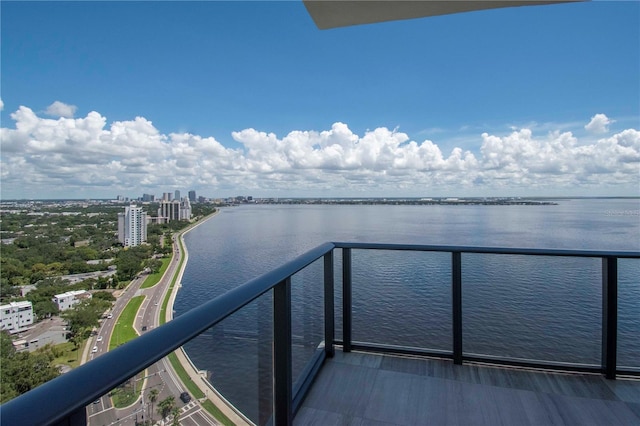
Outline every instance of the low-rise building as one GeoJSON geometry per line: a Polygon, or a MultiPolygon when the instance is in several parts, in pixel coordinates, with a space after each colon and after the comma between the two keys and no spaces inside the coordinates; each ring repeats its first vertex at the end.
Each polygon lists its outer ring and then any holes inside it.
{"type": "Polygon", "coordinates": [[[33,324],[33,307],[31,301],[22,301],[18,302],[12,302],[8,304],[0,306],[0,329],[9,331],[10,333],[14,333],[22,331],[33,324]]]}
{"type": "Polygon", "coordinates": [[[83,300],[90,299],[91,295],[88,291],[84,290],[77,290],[75,291],[71,291],[56,295],[52,299],[53,302],[58,308],[61,312],[69,309],[83,300]]]}

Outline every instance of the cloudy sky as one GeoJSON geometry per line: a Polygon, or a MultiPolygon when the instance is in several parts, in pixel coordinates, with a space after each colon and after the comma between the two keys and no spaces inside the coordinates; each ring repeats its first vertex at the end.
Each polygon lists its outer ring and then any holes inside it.
{"type": "Polygon", "coordinates": [[[505,9],[319,31],[300,2],[2,2],[1,20],[1,198],[108,198],[191,190],[208,197],[251,195],[258,197],[309,196],[503,196],[640,195],[640,2],[595,2],[505,9]]]}

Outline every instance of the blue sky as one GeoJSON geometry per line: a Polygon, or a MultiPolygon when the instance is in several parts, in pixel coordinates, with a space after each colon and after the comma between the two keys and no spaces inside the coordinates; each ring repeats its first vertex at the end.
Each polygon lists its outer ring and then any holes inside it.
{"type": "Polygon", "coordinates": [[[502,9],[318,31],[302,2],[15,2],[1,2],[2,198],[107,197],[196,189],[202,195],[216,197],[243,194],[258,196],[361,196],[640,195],[640,4],[636,2],[596,2],[502,9]]]}

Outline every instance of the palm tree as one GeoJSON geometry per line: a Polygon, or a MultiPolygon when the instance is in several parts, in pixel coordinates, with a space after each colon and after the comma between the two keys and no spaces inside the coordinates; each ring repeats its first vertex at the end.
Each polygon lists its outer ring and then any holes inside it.
{"type": "Polygon", "coordinates": [[[173,416],[172,425],[173,426],[180,426],[179,420],[180,410],[178,407],[174,406],[171,412],[172,416],[173,416]]]}
{"type": "Polygon", "coordinates": [[[153,423],[153,405],[157,400],[159,392],[159,390],[154,388],[150,390],[148,397],[150,404],[151,404],[149,416],[150,419],[153,423]]]}
{"type": "Polygon", "coordinates": [[[158,403],[158,406],[157,410],[158,412],[161,416],[163,421],[172,411],[175,406],[175,400],[174,396],[169,396],[163,400],[158,403]]]}

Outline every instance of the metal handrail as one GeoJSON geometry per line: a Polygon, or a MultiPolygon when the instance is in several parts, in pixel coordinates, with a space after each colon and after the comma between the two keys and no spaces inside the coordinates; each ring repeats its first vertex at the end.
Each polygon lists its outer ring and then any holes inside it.
{"type": "MultiPolygon", "coordinates": [[[[486,247],[330,242],[319,246],[269,272],[257,277],[238,287],[113,350],[67,373],[0,406],[0,421],[2,425],[31,424],[82,424],[85,418],[85,407],[93,401],[269,291],[274,289],[274,324],[282,331],[274,334],[274,380],[276,384],[275,401],[275,424],[289,424],[303,395],[293,394],[291,386],[290,344],[291,317],[290,292],[292,276],[320,258],[325,257],[325,354],[331,357],[334,341],[333,308],[333,272],[332,253],[336,247],[343,250],[343,327],[343,350],[349,351],[351,347],[351,249],[399,250],[447,252],[452,254],[452,267],[453,349],[451,356],[456,364],[472,357],[462,357],[462,321],[460,296],[461,276],[461,253],[474,253],[514,255],[559,256],[601,258],[603,266],[603,340],[602,372],[609,378],[615,378],[616,371],[617,295],[617,258],[640,259],[640,252],[486,247]]],[[[311,374],[316,374],[323,359],[315,358],[311,374]]],[[[305,379],[304,393],[313,379],[305,379]]]]}
{"type": "MultiPolygon", "coordinates": [[[[609,379],[615,379],[618,373],[629,374],[638,374],[633,370],[620,371],[617,366],[618,274],[618,259],[640,259],[640,252],[622,251],[546,249],[490,247],[427,245],[340,242],[334,242],[335,247],[343,250],[343,299],[347,301],[343,307],[343,341],[339,342],[348,353],[352,348],[385,352],[383,346],[352,342],[351,287],[351,249],[374,250],[388,250],[438,252],[451,252],[452,330],[452,351],[444,356],[453,359],[455,364],[462,364],[464,360],[495,362],[508,365],[517,365],[535,368],[548,368],[567,369],[567,363],[556,364],[532,360],[507,359],[496,357],[469,355],[464,353],[462,338],[462,253],[508,255],[550,256],[600,258],[602,262],[602,343],[601,368],[586,366],[572,366],[568,369],[585,372],[600,371],[609,379]]],[[[427,354],[435,351],[395,348],[389,348],[389,352],[412,354],[420,353],[427,354]]]]}
{"type": "Polygon", "coordinates": [[[640,252],[630,251],[585,250],[562,249],[518,248],[492,247],[468,246],[429,245],[379,243],[343,242],[332,242],[336,248],[347,248],[356,249],[379,250],[414,251],[453,252],[481,254],[527,255],[540,256],[586,257],[597,258],[605,258],[609,257],[622,258],[640,258],[640,252]]]}
{"type": "Polygon", "coordinates": [[[0,406],[0,421],[2,425],[17,425],[21,424],[38,425],[52,424],[69,417],[139,372],[148,367],[273,288],[278,284],[331,251],[335,247],[330,243],[325,243],[267,273],[255,278],[240,286],[175,318],[171,321],[95,359],[0,406]]]}

